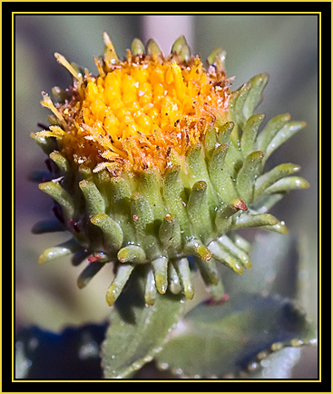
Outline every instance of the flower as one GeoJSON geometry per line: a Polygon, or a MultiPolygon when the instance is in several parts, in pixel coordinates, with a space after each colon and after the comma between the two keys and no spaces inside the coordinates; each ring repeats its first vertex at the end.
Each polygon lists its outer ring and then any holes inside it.
{"type": "Polygon", "coordinates": [[[70,63],[57,52],[54,57],[73,75],[74,84],[65,90],[55,86],[52,91],[56,101],[56,105],[44,91],[41,104],[51,110],[50,125],[31,136],[47,154],[51,180],[40,183],[39,187],[54,199],[57,222],[39,222],[33,229],[36,233],[59,229],[71,231],[73,239],[43,252],[39,259],[41,263],[66,254],[73,254],[72,262],[76,266],[87,258],[88,264],[79,277],[78,284],[81,289],[106,263],[113,262],[115,275],[106,294],[107,304],[112,305],[122,291],[130,276],[137,266],[145,265],[147,277],[145,295],[146,304],[153,305],[157,292],[164,294],[168,289],[174,293],[183,292],[190,300],[194,293],[190,275],[195,265],[215,298],[221,297],[223,290],[216,263],[221,262],[239,274],[252,266],[249,257],[250,244],[233,231],[242,228],[257,227],[285,233],[285,225],[267,212],[288,190],[309,186],[305,180],[291,175],[300,169],[296,164],[282,164],[263,174],[264,163],[276,148],[304,126],[304,122],[290,122],[290,114],[280,115],[270,120],[258,135],[258,129],[264,118],[263,114],[253,114],[268,79],[267,74],[259,74],[235,92],[230,91],[231,79],[226,78],[224,67],[225,52],[217,47],[208,58],[206,69],[199,56],[191,56],[185,37],[178,38],[173,45],[169,56],[164,56],[154,40],[149,40],[145,48],[140,40],[135,39],[124,60],[118,59],[110,38],[104,32],[105,54],[94,60],[99,74],[95,77],[87,70],[70,63]],[[193,264],[188,257],[193,256],[193,264]]]}
{"type": "MultiPolygon", "coordinates": [[[[95,60],[100,75],[95,77],[86,70],[82,73],[78,72],[60,55],[56,53],[56,57],[75,77],[75,86],[68,92],[69,96],[66,100],[66,91],[63,94],[65,101],[55,108],[45,93],[42,104],[52,110],[57,119],[58,127],[39,133],[40,136],[54,136],[58,139],[61,154],[77,164],[84,164],[96,173],[105,168],[115,174],[120,174],[124,171],[140,172],[149,168],[157,168],[162,174],[173,164],[169,154],[184,156],[189,149],[204,139],[206,133],[218,116],[228,121],[228,108],[229,88],[223,68],[210,67],[206,72],[199,57],[183,58],[174,49],[171,55],[165,58],[159,52],[154,50],[153,41],[148,46],[148,55],[143,55],[137,41],[133,42],[134,52],[128,51],[125,61],[119,61],[108,38],[105,39],[108,50],[104,58],[95,60]]],[[[187,45],[182,37],[173,46],[187,45]]]]}

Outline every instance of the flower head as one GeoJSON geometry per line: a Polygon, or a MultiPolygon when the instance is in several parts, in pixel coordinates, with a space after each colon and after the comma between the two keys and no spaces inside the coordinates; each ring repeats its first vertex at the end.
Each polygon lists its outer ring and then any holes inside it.
{"type": "Polygon", "coordinates": [[[95,76],[68,61],[57,53],[56,58],[74,77],[73,85],[67,89],[53,88],[56,104],[44,92],[42,105],[52,110],[49,127],[31,135],[50,157],[51,181],[41,183],[39,188],[55,199],[56,224],[38,223],[33,230],[39,232],[61,227],[73,233],[73,239],[57,247],[46,250],[40,257],[40,263],[65,254],[74,253],[73,260],[75,266],[87,258],[88,264],[77,280],[82,288],[108,261],[114,264],[115,276],[107,292],[107,300],[110,305],[116,300],[136,266],[145,264],[147,280],[145,297],[147,304],[153,304],[157,291],[163,295],[168,289],[173,293],[183,292],[188,299],[193,297],[191,278],[192,267],[187,257],[192,256],[206,283],[217,297],[221,295],[222,287],[216,265],[217,260],[239,273],[251,266],[248,242],[235,233],[225,235],[231,230],[256,226],[285,233],[285,225],[266,212],[287,190],[308,185],[301,177],[287,177],[300,169],[295,164],[283,164],[262,175],[265,161],[272,152],[289,137],[305,125],[301,122],[291,122],[288,114],[274,117],[257,136],[264,115],[252,113],[261,98],[262,91],[267,82],[267,74],[260,74],[235,92],[230,92],[230,82],[223,67],[224,51],[217,49],[208,57],[208,68],[204,66],[199,56],[191,56],[185,37],[180,37],[173,45],[170,55],[164,56],[155,42],[149,39],[146,48],[136,39],[124,60],[119,60],[109,37],[104,33],[106,48],[104,56],[94,59],[99,73],[95,76]]]}
{"type": "MultiPolygon", "coordinates": [[[[68,96],[62,104],[58,104],[55,113],[60,128],[53,129],[64,156],[71,161],[89,166],[95,172],[105,168],[120,174],[123,170],[138,172],[148,168],[158,168],[162,174],[170,164],[170,151],[183,157],[190,147],[202,142],[208,129],[214,124],[217,116],[228,121],[228,108],[229,88],[223,68],[212,67],[206,71],[199,57],[180,57],[175,49],[167,58],[154,47],[155,43],[151,41],[146,54],[139,52],[137,40],[134,44],[134,53],[128,49],[125,61],[118,60],[110,41],[106,37],[107,51],[103,58],[95,60],[99,72],[99,76],[93,76],[86,70],[82,73],[77,71],[60,55],[56,53],[56,58],[72,73],[75,79],[74,86],[67,92],[68,96]]],[[[46,95],[42,104],[52,109],[49,100],[46,95]]],[[[51,136],[50,131],[39,135],[51,136]]],[[[187,45],[182,37],[183,45],[187,45]]]]}

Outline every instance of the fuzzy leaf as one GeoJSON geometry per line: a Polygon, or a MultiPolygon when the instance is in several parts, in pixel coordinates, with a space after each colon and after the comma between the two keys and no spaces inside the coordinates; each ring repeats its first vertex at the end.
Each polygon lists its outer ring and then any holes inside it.
{"type": "Polygon", "coordinates": [[[144,298],[145,284],[142,276],[137,272],[136,278],[131,278],[129,285],[126,291],[121,294],[111,312],[110,319],[110,326],[107,332],[106,339],[102,346],[102,364],[104,371],[105,378],[125,378],[129,376],[148,362],[160,351],[166,336],[174,324],[178,321],[183,309],[182,296],[169,294],[161,295],[157,292],[154,306],[146,306],[144,298]]]}
{"type": "Polygon", "coordinates": [[[158,363],[164,370],[168,368],[179,375],[198,378],[202,377],[207,378],[212,377],[219,378],[230,375],[235,376],[251,367],[254,362],[274,351],[287,346],[307,344],[315,338],[315,330],[313,325],[309,323],[304,314],[292,301],[278,297],[263,297],[257,294],[243,293],[232,298],[225,304],[208,305],[203,303],[194,308],[181,320],[176,329],[169,334],[167,342],[162,350],[157,356],[158,363]]]}

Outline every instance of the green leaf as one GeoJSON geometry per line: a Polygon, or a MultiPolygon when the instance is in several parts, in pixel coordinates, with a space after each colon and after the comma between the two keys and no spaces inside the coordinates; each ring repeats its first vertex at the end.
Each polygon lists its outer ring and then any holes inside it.
{"type": "Polygon", "coordinates": [[[266,297],[256,294],[243,293],[233,296],[227,303],[211,305],[204,302],[193,309],[178,323],[177,328],[168,335],[167,342],[162,350],[157,356],[157,360],[161,368],[168,369],[183,377],[210,378],[222,378],[226,376],[238,376],[241,371],[250,371],[254,362],[259,362],[271,353],[287,346],[298,346],[311,343],[315,337],[315,330],[313,324],[309,322],[304,313],[291,301],[278,296],[266,297]]]}
{"type": "Polygon", "coordinates": [[[145,288],[144,271],[146,267],[139,267],[129,281],[127,289],[120,295],[111,312],[110,319],[110,325],[107,332],[106,338],[102,346],[102,364],[105,378],[127,378],[146,363],[152,360],[155,356],[162,348],[165,338],[172,327],[179,319],[182,313],[183,307],[182,295],[173,295],[168,293],[163,295],[157,293],[155,303],[152,307],[145,305],[144,296],[145,288]],[[139,268],[143,269],[141,274],[139,268]]]}

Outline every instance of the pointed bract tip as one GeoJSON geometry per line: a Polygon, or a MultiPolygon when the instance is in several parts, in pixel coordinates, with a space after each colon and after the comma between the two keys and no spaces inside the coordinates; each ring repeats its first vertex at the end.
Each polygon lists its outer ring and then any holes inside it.
{"type": "Polygon", "coordinates": [[[163,54],[162,51],[159,46],[154,39],[149,39],[146,46],[148,56],[149,55],[158,55],[158,56],[163,54]]]}
{"type": "Polygon", "coordinates": [[[218,47],[219,48],[215,48],[208,57],[207,60],[210,65],[215,65],[219,71],[223,69],[225,65],[226,53],[225,51],[218,47]]]}
{"type": "Polygon", "coordinates": [[[145,54],[145,49],[144,45],[140,39],[136,38],[132,41],[131,47],[131,51],[133,55],[141,55],[145,54]]]}
{"type": "Polygon", "coordinates": [[[190,47],[189,46],[184,35],[183,35],[176,39],[172,46],[171,50],[171,54],[176,55],[178,56],[181,61],[188,61],[191,55],[190,47]]]}

